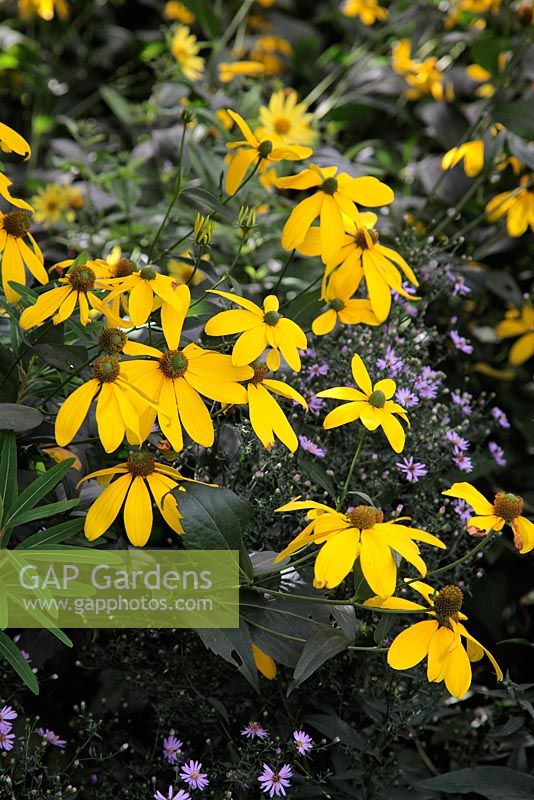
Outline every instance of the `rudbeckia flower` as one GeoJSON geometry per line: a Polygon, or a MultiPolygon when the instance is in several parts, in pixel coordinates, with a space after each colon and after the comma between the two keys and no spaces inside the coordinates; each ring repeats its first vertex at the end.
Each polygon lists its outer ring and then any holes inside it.
{"type": "Polygon", "coordinates": [[[296,499],[277,509],[278,512],[308,510],[309,524],[297,536],[275,559],[275,564],[309,544],[314,543],[323,545],[315,561],[314,574],[314,584],[316,588],[332,589],[339,585],[353,568],[355,561],[359,558],[363,575],[372,590],[383,597],[394,594],[397,578],[397,565],[393,553],[401,555],[418,570],[422,577],[426,575],[427,569],[415,541],[421,541],[443,549],[447,548],[438,538],[424,531],[400,524],[405,518],[398,518],[385,523],[382,511],[371,506],[357,506],[342,513],[318,502],[296,499]]]}
{"type": "Polygon", "coordinates": [[[387,10],[378,5],[378,0],[345,0],[341,8],[341,12],[346,16],[351,17],[358,17],[363,24],[367,26],[373,25],[377,19],[381,21],[387,19],[389,15],[387,10]]]}
{"type": "Polygon", "coordinates": [[[152,420],[147,413],[149,400],[125,378],[123,367],[115,355],[101,355],[93,364],[93,378],[76,389],[62,404],[56,417],[55,426],[56,443],[62,448],[73,440],[87,415],[92,402],[96,399],[96,420],[99,437],[106,452],[113,452],[120,446],[126,436],[129,443],[140,445],[148,436],[152,427],[152,420]]]}
{"type": "Polygon", "coordinates": [[[136,547],[143,547],[149,539],[153,524],[153,501],[169,527],[177,533],[182,534],[181,515],[176,498],[171,492],[178,488],[181,492],[186,490],[178,483],[186,479],[176,470],[169,466],[155,462],[152,456],[146,451],[131,451],[128,460],[114,467],[98,470],[85,476],[78,485],[87,480],[95,479],[99,482],[105,480],[108,485],[89,508],[85,521],[84,530],[87,539],[93,541],[101,536],[110,528],[124,504],[123,517],[124,524],[129,541],[136,547]]]}
{"type": "Polygon", "coordinates": [[[405,442],[405,434],[401,424],[394,415],[399,415],[409,426],[409,421],[405,409],[391,399],[396,391],[396,383],[388,378],[379,381],[373,385],[367,370],[360,356],[356,354],[352,358],[351,367],[353,376],[358,389],[350,387],[336,387],[319,392],[317,396],[349,401],[330,412],[326,417],[323,424],[326,429],[337,427],[359,419],[368,430],[374,431],[380,426],[393,449],[398,453],[402,452],[405,442]]]}
{"type": "Polygon", "coordinates": [[[465,174],[469,177],[475,177],[481,172],[484,166],[484,140],[473,140],[460,145],[451,149],[443,155],[441,164],[442,170],[447,170],[452,168],[462,161],[465,174]]]}
{"type": "Polygon", "coordinates": [[[189,291],[187,286],[178,286],[171,276],[160,274],[153,266],[147,266],[132,273],[109,279],[105,279],[100,282],[102,287],[110,290],[105,303],[112,303],[119,296],[128,293],[128,314],[133,325],[140,326],[145,324],[153,311],[162,302],[162,314],[175,312],[181,314],[184,307],[189,305],[189,291]]]}
{"type": "Polygon", "coordinates": [[[354,178],[345,173],[337,173],[337,167],[322,168],[312,164],[309,168],[296,175],[280,178],[276,182],[277,188],[299,190],[316,189],[315,193],[301,202],[294,208],[284,226],[282,233],[282,245],[287,251],[297,248],[305,238],[315,218],[320,217],[320,232],[321,254],[326,262],[334,257],[343,243],[345,231],[344,214],[357,222],[359,214],[356,203],[372,207],[391,204],[394,197],[393,191],[385,184],[373,177],[364,177],[354,178]]]}
{"type": "Polygon", "coordinates": [[[287,384],[279,380],[267,378],[269,370],[266,364],[254,362],[250,365],[253,370],[253,375],[247,383],[247,392],[250,421],[253,429],[265,448],[270,451],[275,444],[276,436],[291,452],[295,452],[298,447],[298,439],[287,418],[275,399],[270,393],[281,396],[300,404],[306,411],[308,407],[305,399],[295,390],[287,384]]]}
{"type": "Polygon", "coordinates": [[[233,156],[229,164],[226,176],[225,187],[228,195],[234,195],[241,184],[246,172],[251,165],[255,163],[259,165],[262,161],[276,163],[283,160],[301,160],[310,156],[313,152],[312,148],[295,145],[274,146],[271,140],[264,138],[257,138],[243,118],[232,110],[228,109],[228,113],[240,129],[245,139],[240,141],[228,143],[226,147],[238,150],[233,156]]]}
{"type": "MultiPolygon", "coordinates": [[[[23,156],[25,161],[29,158],[31,153],[30,146],[24,138],[10,127],[0,122],[0,150],[7,153],[14,152],[18,155],[23,156]]],[[[8,202],[18,208],[33,211],[32,206],[25,201],[12,196],[10,192],[10,187],[13,183],[7,177],[0,172],[0,195],[8,202]]]]}
{"type": "Polygon", "coordinates": [[[280,351],[289,366],[295,371],[300,371],[301,365],[299,350],[307,349],[306,335],[296,323],[279,313],[279,300],[273,295],[267,296],[263,302],[263,309],[248,299],[224,291],[209,290],[214,293],[241,306],[243,310],[229,310],[218,313],[206,323],[205,332],[211,336],[222,336],[241,333],[234,345],[232,353],[232,363],[238,366],[244,366],[259,358],[266,348],[272,348],[265,359],[269,370],[276,371],[280,366],[280,351]]]}
{"type": "Polygon", "coordinates": [[[48,276],[44,266],[44,260],[40,248],[30,232],[31,221],[31,215],[25,211],[15,211],[6,214],[0,213],[0,248],[3,290],[8,302],[14,302],[20,299],[20,294],[9,285],[10,281],[16,282],[22,285],[26,285],[25,265],[31,273],[41,284],[47,284],[48,276]],[[26,236],[31,246],[25,242],[26,236]]]}
{"type": "Polygon", "coordinates": [[[492,505],[477,489],[467,482],[454,483],[450,489],[441,493],[445,495],[464,500],[472,507],[476,515],[467,521],[467,527],[472,526],[482,531],[501,531],[505,524],[509,524],[514,534],[514,543],[517,550],[523,554],[530,552],[534,547],[534,523],[521,515],[524,505],[523,498],[512,493],[498,492],[495,497],[492,505]]]}
{"type": "Polygon", "coordinates": [[[199,79],[202,75],[204,70],[204,59],[198,55],[200,48],[197,42],[197,38],[191,33],[189,27],[184,25],[176,28],[171,40],[171,51],[181,70],[185,77],[192,81],[199,79]]]}
{"type": "Polygon", "coordinates": [[[514,308],[509,310],[506,314],[506,318],[497,325],[496,330],[496,335],[501,339],[512,337],[521,337],[514,344],[511,349],[509,355],[509,362],[514,365],[519,365],[531,358],[534,354],[534,306],[526,302],[521,311],[514,308]]]}
{"type": "Polygon", "coordinates": [[[361,281],[361,275],[355,270],[351,272],[347,271],[343,273],[339,270],[332,275],[323,292],[322,298],[328,305],[328,309],[314,319],[312,326],[312,332],[317,335],[323,335],[332,331],[338,322],[349,325],[364,324],[375,326],[381,324],[372,309],[369,299],[352,299],[361,281]]]}
{"type": "Polygon", "coordinates": [[[292,89],[287,90],[281,89],[271,95],[268,106],[260,106],[259,115],[260,126],[257,131],[257,135],[263,139],[269,139],[275,147],[289,145],[309,145],[315,140],[315,132],[311,129],[310,124],[313,119],[313,115],[307,112],[307,106],[304,102],[299,103],[296,92],[292,89]]]}
{"type": "Polygon", "coordinates": [[[254,77],[265,72],[265,66],[260,62],[248,60],[243,61],[229,62],[220,62],[218,66],[219,81],[222,83],[230,83],[236,77],[241,76],[254,77]]]}
{"type": "Polygon", "coordinates": [[[514,191],[500,193],[488,202],[485,209],[489,221],[493,222],[506,215],[507,219],[506,225],[508,235],[512,237],[520,237],[530,228],[534,233],[534,191],[531,185],[533,177],[525,174],[520,182],[520,187],[514,191]]]}
{"type": "Polygon", "coordinates": [[[398,634],[389,648],[387,659],[389,666],[397,670],[410,669],[427,657],[427,677],[430,682],[444,682],[451,695],[458,698],[463,697],[469,689],[472,679],[471,662],[478,662],[486,654],[493,666],[499,681],[503,679],[502,671],[490,652],[471,635],[462,623],[467,618],[461,611],[463,596],[461,589],[455,585],[445,586],[436,591],[424,582],[410,582],[410,586],[424,598],[430,609],[421,604],[404,598],[390,597],[374,597],[365,601],[367,606],[389,609],[425,611],[432,619],[418,622],[398,634]],[[465,649],[462,639],[466,641],[465,649]]]}
{"type": "Polygon", "coordinates": [[[150,425],[154,423],[157,414],[160,428],[174,450],[179,451],[183,448],[183,426],[193,441],[206,447],[212,446],[214,439],[214,429],[210,414],[201,396],[224,403],[234,404],[247,403],[247,392],[238,382],[252,377],[253,371],[249,366],[233,366],[230,356],[206,350],[192,343],[181,349],[179,343],[182,328],[188,309],[187,304],[173,319],[172,325],[167,324],[167,320],[163,320],[163,332],[169,349],[165,352],[144,344],[129,341],[124,347],[124,354],[135,356],[145,356],[147,360],[134,360],[122,364],[123,371],[130,383],[143,388],[157,405],[159,409],[151,408],[147,413],[150,425]]]}
{"type": "Polygon", "coordinates": [[[165,5],[163,12],[164,18],[168,20],[177,21],[187,25],[193,24],[195,21],[195,16],[185,5],[177,0],[169,0],[165,5]]]}
{"type": "Polygon", "coordinates": [[[411,58],[411,44],[409,39],[404,39],[394,44],[392,51],[392,68],[394,72],[403,76],[410,88],[405,91],[406,98],[416,100],[427,94],[432,96],[436,100],[451,100],[455,97],[452,84],[444,86],[443,76],[438,66],[438,57],[428,57],[422,61],[418,61],[411,58]]]}
{"type": "MultiPolygon", "coordinates": [[[[92,291],[98,283],[93,261],[89,261],[82,265],[71,266],[66,276],[59,279],[59,283],[64,284],[40,295],[35,303],[23,311],[18,322],[24,330],[40,325],[51,316],[55,326],[71,317],[78,305],[81,325],[87,325],[90,319],[90,307],[103,313],[110,314],[101,301],[92,291]]],[[[70,260],[56,264],[56,268],[62,269],[71,265],[74,261],[70,260]]],[[[121,323],[120,319],[115,321],[121,323]]]]}
{"type": "Polygon", "coordinates": [[[52,225],[58,222],[68,207],[68,198],[62,186],[58,184],[48,184],[39,188],[36,195],[33,196],[32,200],[35,211],[34,218],[36,222],[41,223],[47,228],[52,225]]]}

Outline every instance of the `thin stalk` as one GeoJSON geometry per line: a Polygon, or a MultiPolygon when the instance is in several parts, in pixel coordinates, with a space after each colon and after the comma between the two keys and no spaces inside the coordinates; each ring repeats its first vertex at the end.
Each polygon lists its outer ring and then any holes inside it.
{"type": "Polygon", "coordinates": [[[360,455],[365,435],[364,431],[360,435],[358,442],[346,479],[340,496],[336,504],[336,511],[339,511],[343,504],[347,496],[351,479],[360,455]]]}

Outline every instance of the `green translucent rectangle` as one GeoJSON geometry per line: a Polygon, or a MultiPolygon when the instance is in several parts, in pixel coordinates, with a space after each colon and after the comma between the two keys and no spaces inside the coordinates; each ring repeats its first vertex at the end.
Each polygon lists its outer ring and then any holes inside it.
{"type": "Polygon", "coordinates": [[[239,551],[119,550],[97,550],[77,548],[54,550],[0,550],[0,614],[2,627],[23,628],[234,628],[239,627],[239,551]]]}

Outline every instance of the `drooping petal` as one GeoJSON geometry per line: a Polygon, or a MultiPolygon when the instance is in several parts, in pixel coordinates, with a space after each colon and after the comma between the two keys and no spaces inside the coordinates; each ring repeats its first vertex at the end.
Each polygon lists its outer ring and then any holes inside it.
{"type": "Polygon", "coordinates": [[[452,630],[444,626],[440,626],[430,641],[428,653],[427,672],[427,677],[430,682],[439,682],[443,680],[449,655],[456,647],[461,646],[460,636],[454,634],[452,630]]]}
{"type": "Polygon", "coordinates": [[[331,195],[325,194],[322,201],[320,216],[321,246],[321,253],[325,261],[328,261],[334,257],[342,245],[345,232],[345,228],[340,209],[331,195]]]}
{"type": "Polygon", "coordinates": [[[96,409],[96,418],[99,437],[104,448],[107,453],[114,452],[120,445],[124,438],[125,432],[125,428],[119,406],[111,383],[104,383],[97,400],[96,409]]]}
{"type": "Polygon", "coordinates": [[[452,696],[459,698],[463,697],[469,689],[472,678],[472,674],[471,665],[466,651],[461,643],[447,655],[444,670],[444,678],[446,687],[452,696]]]}
{"type": "Polygon", "coordinates": [[[442,492],[443,495],[465,500],[473,509],[479,515],[490,515],[494,514],[494,510],[493,506],[477,489],[467,482],[459,482],[452,485],[449,489],[442,492]]]}
{"type": "Polygon", "coordinates": [[[152,502],[144,478],[140,476],[136,476],[133,480],[128,492],[124,508],[123,516],[126,532],[129,540],[135,547],[143,547],[149,539],[152,528],[153,520],[152,502]]]}
{"type": "Polygon", "coordinates": [[[146,322],[152,311],[154,296],[150,281],[141,279],[135,284],[130,293],[128,304],[128,309],[131,319],[135,326],[141,326],[146,322]]]}
{"type": "Polygon", "coordinates": [[[34,305],[27,308],[23,311],[19,319],[20,326],[25,330],[40,324],[54,314],[61,305],[72,290],[70,286],[62,286],[41,294],[34,305]]]}
{"type": "Polygon", "coordinates": [[[210,336],[223,336],[230,335],[247,330],[256,326],[261,323],[261,319],[258,315],[247,310],[241,309],[239,310],[233,309],[218,313],[207,322],[205,326],[205,332],[210,336]]]}
{"type": "Polygon", "coordinates": [[[351,369],[356,384],[368,397],[372,392],[372,383],[368,372],[361,357],[356,353],[351,360],[351,369]]]}
{"type": "Polygon", "coordinates": [[[191,438],[196,442],[206,447],[212,446],[214,439],[214,430],[212,420],[204,402],[196,390],[190,385],[184,377],[174,380],[176,398],[181,422],[183,426],[191,438]]]}
{"type": "Polygon", "coordinates": [[[176,499],[170,492],[172,489],[176,489],[177,485],[175,481],[165,475],[155,473],[147,477],[147,482],[151,491],[157,506],[161,514],[171,529],[178,533],[183,533],[183,528],[181,522],[181,515],[179,511],[176,499]]]}
{"type": "Polygon", "coordinates": [[[238,190],[243,181],[246,173],[249,168],[259,157],[257,150],[244,148],[236,152],[232,157],[228,167],[225,182],[225,189],[228,195],[233,196],[238,190]]]}
{"type": "Polygon", "coordinates": [[[242,333],[235,343],[232,352],[232,363],[238,366],[245,366],[256,360],[263,352],[267,346],[266,327],[264,323],[260,322],[256,327],[249,329],[242,333]]]}
{"type": "Polygon", "coordinates": [[[318,588],[329,589],[337,587],[351,570],[358,555],[360,544],[355,529],[348,529],[333,536],[323,545],[315,561],[314,574],[314,586],[318,588]]]}
{"type": "Polygon", "coordinates": [[[283,229],[281,242],[283,247],[287,250],[291,250],[299,245],[304,239],[312,222],[320,215],[324,193],[318,192],[302,201],[294,208],[285,224],[283,229]]]}
{"type": "Polygon", "coordinates": [[[373,531],[362,531],[361,540],[360,562],[363,574],[372,590],[378,595],[383,597],[392,595],[395,591],[397,568],[390,549],[382,537],[375,535],[373,531]]]}
{"type": "Polygon", "coordinates": [[[56,441],[59,446],[64,446],[70,443],[76,435],[84,420],[87,414],[92,401],[99,388],[99,383],[96,379],[92,379],[78,388],[64,401],[59,410],[55,422],[55,433],[56,441]]]}
{"type": "Polygon", "coordinates": [[[326,429],[334,428],[354,421],[358,419],[365,404],[360,402],[349,402],[332,410],[324,419],[323,426],[326,429]]]}
{"type": "Polygon", "coordinates": [[[424,620],[402,631],[394,640],[389,649],[387,659],[389,666],[394,669],[401,670],[409,669],[416,665],[427,655],[431,640],[439,626],[437,620],[424,620]]]}
{"type": "Polygon", "coordinates": [[[87,514],[84,526],[84,532],[86,537],[89,541],[93,541],[105,533],[116,519],[133,478],[132,474],[127,474],[120,477],[113,482],[102,492],[91,506],[87,514]]]}
{"type": "Polygon", "coordinates": [[[400,422],[392,414],[384,413],[381,417],[380,424],[391,446],[396,453],[402,452],[405,442],[405,432],[400,422]]]}

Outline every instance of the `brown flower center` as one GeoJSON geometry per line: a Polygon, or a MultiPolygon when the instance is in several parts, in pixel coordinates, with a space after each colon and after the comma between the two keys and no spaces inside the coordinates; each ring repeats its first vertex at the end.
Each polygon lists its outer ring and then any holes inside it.
{"type": "Polygon", "coordinates": [[[449,619],[458,620],[458,614],[461,609],[463,600],[463,591],[456,585],[446,585],[433,595],[434,608],[438,621],[442,624],[447,626],[449,619]]]}
{"type": "Polygon", "coordinates": [[[360,505],[346,512],[346,516],[354,527],[360,530],[364,530],[371,529],[375,524],[383,522],[384,516],[382,511],[371,506],[360,505]]]}
{"type": "Polygon", "coordinates": [[[254,371],[254,376],[247,382],[257,386],[262,383],[270,371],[266,364],[260,362],[254,361],[250,365],[254,371]]]}
{"type": "Polygon", "coordinates": [[[103,355],[97,359],[93,365],[93,377],[102,383],[114,382],[120,373],[120,366],[119,361],[116,357],[109,355],[103,355]]]}
{"type": "Polygon", "coordinates": [[[159,360],[159,368],[167,378],[175,379],[183,376],[187,370],[188,364],[187,357],[179,350],[173,350],[164,354],[159,360]]]}
{"type": "Polygon", "coordinates": [[[117,354],[122,352],[123,348],[127,341],[127,336],[123,331],[118,328],[110,328],[102,331],[99,340],[99,349],[108,354],[117,354]]]}
{"type": "Polygon", "coordinates": [[[79,292],[86,292],[91,290],[95,287],[96,278],[95,274],[92,269],[91,269],[85,265],[80,265],[71,268],[68,273],[67,276],[69,282],[74,289],[79,292]]]}
{"type": "Polygon", "coordinates": [[[524,505],[524,501],[522,497],[510,493],[498,492],[495,497],[494,502],[494,508],[496,515],[508,522],[510,522],[522,513],[524,505]]]}
{"type": "Polygon", "coordinates": [[[386,400],[386,396],[382,390],[376,390],[371,393],[368,399],[368,403],[375,408],[380,409],[384,407],[386,400]]]}
{"type": "Polygon", "coordinates": [[[131,260],[127,258],[120,258],[114,266],[113,269],[113,277],[126,277],[131,275],[134,270],[134,266],[131,260]]]}
{"type": "Polygon", "coordinates": [[[151,454],[144,450],[137,451],[130,451],[128,457],[127,466],[129,472],[135,476],[145,477],[154,473],[155,469],[155,461],[151,454]]]}
{"type": "Polygon", "coordinates": [[[291,130],[291,124],[288,118],[283,117],[279,117],[275,120],[274,127],[276,133],[282,135],[286,134],[291,130]]]}
{"type": "Polygon", "coordinates": [[[32,218],[29,213],[21,211],[7,213],[3,217],[2,224],[8,235],[13,237],[20,238],[27,234],[31,226],[32,218]]]}
{"type": "MultiPolygon", "coordinates": [[[[364,230],[360,228],[356,230],[355,234],[353,236],[356,246],[362,249],[368,249],[369,246],[367,240],[364,230]]],[[[366,231],[370,237],[374,245],[378,242],[379,237],[378,232],[374,229],[370,229],[366,231]]]]}
{"type": "Polygon", "coordinates": [[[338,180],[334,177],[326,178],[320,188],[324,192],[327,194],[332,195],[337,191],[338,187],[338,180]]]}

